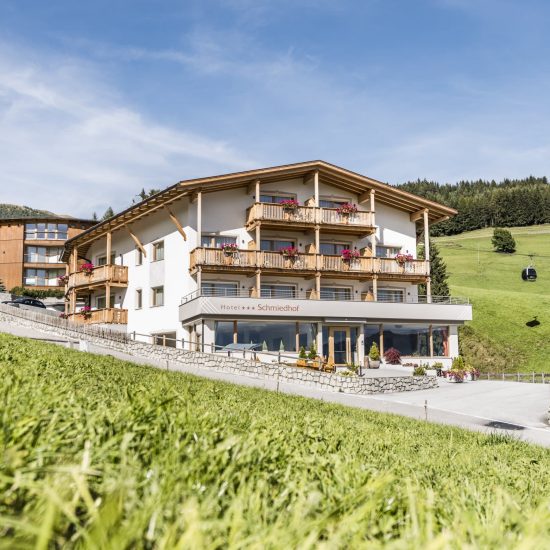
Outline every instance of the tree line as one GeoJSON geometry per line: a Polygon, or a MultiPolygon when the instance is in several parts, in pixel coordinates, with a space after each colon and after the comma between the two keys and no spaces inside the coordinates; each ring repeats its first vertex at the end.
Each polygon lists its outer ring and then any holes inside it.
{"type": "Polygon", "coordinates": [[[458,211],[458,215],[433,226],[429,233],[433,236],[450,235],[487,227],[527,226],[545,223],[550,223],[550,186],[546,177],[530,177],[522,179],[506,179],[500,182],[483,180],[471,181],[461,181],[455,184],[442,184],[424,179],[405,183],[398,186],[402,189],[454,208],[458,211]]]}

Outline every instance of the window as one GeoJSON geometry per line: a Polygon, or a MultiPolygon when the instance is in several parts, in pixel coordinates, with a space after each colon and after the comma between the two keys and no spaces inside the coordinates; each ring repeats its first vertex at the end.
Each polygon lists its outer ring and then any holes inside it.
{"type": "Polygon", "coordinates": [[[203,282],[201,286],[202,295],[209,296],[238,296],[238,283],[234,282],[203,282]]]}
{"type": "MultiPolygon", "coordinates": [[[[106,255],[102,255],[104,256],[98,256],[96,260],[96,265],[98,266],[102,266],[107,265],[107,259],[106,255]]],[[[116,254],[112,252],[111,257],[110,265],[114,265],[115,264],[115,260],[116,254]]]]}
{"type": "Polygon", "coordinates": [[[373,343],[375,343],[380,352],[380,324],[366,324],[364,328],[364,336],[365,354],[368,354],[373,343]]]}
{"type": "Polygon", "coordinates": [[[30,223],[25,225],[25,239],[28,240],[67,240],[68,225],[63,223],[30,223]]]}
{"type": "Polygon", "coordinates": [[[137,289],[135,293],[135,309],[142,309],[142,289],[137,289]]]}
{"type": "Polygon", "coordinates": [[[381,245],[376,245],[376,256],[383,258],[393,258],[401,252],[401,247],[381,245]]]}
{"type": "Polygon", "coordinates": [[[234,339],[234,325],[233,321],[215,321],[215,342],[216,350],[233,343],[234,339]]]}
{"type": "Polygon", "coordinates": [[[208,235],[207,235],[203,235],[201,238],[201,246],[208,248],[221,248],[222,245],[226,243],[237,244],[237,237],[233,236],[208,235]]]}
{"type": "Polygon", "coordinates": [[[152,261],[159,261],[164,260],[164,241],[159,241],[161,242],[154,243],[153,246],[153,256],[152,261]]]}
{"type": "Polygon", "coordinates": [[[285,352],[296,351],[296,322],[291,322],[239,321],[237,325],[237,342],[247,344],[255,344],[259,347],[258,351],[285,352]]]}
{"type": "Polygon", "coordinates": [[[350,244],[341,243],[337,243],[321,242],[320,245],[320,253],[327,255],[341,255],[342,250],[351,248],[350,244]]]}
{"type": "Polygon", "coordinates": [[[409,356],[430,356],[429,339],[429,327],[424,325],[396,325],[384,324],[384,347],[386,350],[393,347],[399,350],[402,355],[409,356]]]}
{"type": "Polygon", "coordinates": [[[31,246],[27,246],[25,249],[24,261],[30,263],[62,263],[60,257],[64,248],[57,247],[31,246]]]}
{"type": "Polygon", "coordinates": [[[321,287],[320,292],[320,296],[321,300],[346,300],[348,301],[352,299],[351,292],[351,288],[331,287],[321,287]]]}
{"type": "Polygon", "coordinates": [[[296,298],[296,287],[292,285],[266,284],[261,284],[261,297],[270,298],[296,298]]]}
{"type": "Polygon", "coordinates": [[[143,255],[142,250],[138,247],[136,247],[135,250],[135,265],[137,266],[141,266],[143,262],[143,255]]]}
{"type": "Polygon", "coordinates": [[[433,350],[433,355],[436,357],[449,357],[449,352],[448,341],[449,327],[447,326],[432,326],[433,350]]]}
{"type": "Polygon", "coordinates": [[[158,333],[153,335],[153,344],[169,347],[173,347],[173,348],[177,347],[176,332],[168,332],[166,333],[158,333]]]}
{"type": "Polygon", "coordinates": [[[165,288],[162,286],[151,288],[152,292],[152,305],[153,307],[162,306],[164,305],[164,289],[165,288]]]}
{"type": "Polygon", "coordinates": [[[277,204],[283,201],[291,199],[296,199],[296,195],[290,194],[260,194],[260,203],[273,203],[277,204]]]}
{"type": "Polygon", "coordinates": [[[313,323],[299,323],[298,331],[299,339],[299,347],[303,347],[307,350],[309,350],[312,344],[316,343],[317,333],[317,325],[313,323]]]}
{"type": "Polygon", "coordinates": [[[29,286],[59,286],[58,276],[65,275],[65,269],[36,269],[26,268],[24,271],[24,285],[29,286]]]}
{"type": "Polygon", "coordinates": [[[351,202],[351,200],[343,199],[336,199],[320,198],[319,202],[319,206],[325,208],[338,208],[343,204],[350,202],[351,202]]]}
{"type": "Polygon", "coordinates": [[[262,239],[260,245],[260,250],[265,251],[273,251],[278,252],[281,248],[288,247],[295,247],[295,241],[286,240],[282,240],[262,239]]]}
{"type": "Polygon", "coordinates": [[[384,302],[391,302],[393,303],[404,302],[404,289],[379,288],[377,291],[377,301],[384,302]]]}
{"type": "MultiPolygon", "coordinates": [[[[98,296],[96,299],[96,303],[97,309],[105,309],[106,307],[106,296],[104,295],[102,296],[98,296]]],[[[115,295],[111,293],[110,300],[110,308],[113,308],[115,303],[115,295]]]]}

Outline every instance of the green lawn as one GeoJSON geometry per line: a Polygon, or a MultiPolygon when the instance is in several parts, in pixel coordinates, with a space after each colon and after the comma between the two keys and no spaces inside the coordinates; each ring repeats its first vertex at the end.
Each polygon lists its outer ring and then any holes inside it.
{"type": "Polygon", "coordinates": [[[432,548],[546,548],[550,541],[550,451],[499,436],[488,436],[441,426],[167,372],[0,334],[0,546],[7,548],[210,548],[432,548]]]}
{"type": "Polygon", "coordinates": [[[448,267],[452,294],[469,297],[473,304],[474,319],[463,332],[462,345],[464,355],[482,370],[503,371],[550,372],[550,225],[510,229],[517,243],[517,254],[500,254],[493,252],[491,243],[492,229],[479,230],[450,237],[442,237],[435,240],[448,267]],[[547,257],[534,257],[538,277],[536,282],[524,282],[521,278],[521,270],[529,264],[529,258],[519,254],[534,254],[547,257]],[[525,325],[536,317],[541,324],[535,328],[525,325]]]}

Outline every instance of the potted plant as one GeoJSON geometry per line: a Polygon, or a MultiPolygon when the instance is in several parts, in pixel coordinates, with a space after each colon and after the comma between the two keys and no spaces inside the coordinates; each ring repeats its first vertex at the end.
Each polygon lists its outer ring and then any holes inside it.
{"type": "Polygon", "coordinates": [[[87,275],[91,275],[92,274],[95,267],[93,263],[89,262],[85,262],[87,263],[83,263],[80,267],[80,271],[87,275]]]}
{"type": "Polygon", "coordinates": [[[297,364],[298,367],[307,367],[307,354],[304,346],[300,346],[299,354],[297,364]]]}
{"type": "Polygon", "coordinates": [[[480,374],[479,370],[474,367],[470,365],[466,365],[464,370],[465,374],[465,379],[470,381],[474,381],[478,380],[480,374]]]}
{"type": "Polygon", "coordinates": [[[229,242],[221,244],[221,248],[223,252],[224,258],[224,262],[226,265],[230,265],[233,263],[234,257],[238,251],[238,244],[229,242]]]}
{"type": "Polygon", "coordinates": [[[289,246],[287,247],[282,247],[280,250],[281,255],[285,258],[285,267],[291,267],[294,262],[298,256],[298,249],[293,246],[289,246]]]}
{"type": "Polygon", "coordinates": [[[384,354],[384,356],[386,363],[394,365],[402,363],[401,362],[401,355],[399,351],[395,348],[391,346],[384,354]]]}
{"type": "Polygon", "coordinates": [[[407,253],[403,254],[404,253],[400,253],[395,256],[395,260],[400,266],[404,268],[408,262],[412,262],[414,258],[413,258],[412,254],[407,253]]]}
{"type": "Polygon", "coordinates": [[[65,286],[67,283],[69,279],[69,276],[67,275],[61,275],[57,277],[58,283],[58,285],[61,286],[65,286]]]}
{"type": "Polygon", "coordinates": [[[352,203],[348,202],[341,205],[337,210],[339,216],[343,219],[344,223],[349,223],[350,218],[357,213],[358,209],[356,205],[352,203]]]}
{"type": "Polygon", "coordinates": [[[418,365],[420,366],[416,366],[413,371],[413,376],[425,376],[427,375],[426,370],[422,365],[418,365]]]}
{"type": "Polygon", "coordinates": [[[350,270],[351,264],[360,258],[360,251],[353,249],[343,249],[341,252],[343,270],[350,270]]]}
{"type": "Polygon", "coordinates": [[[380,353],[377,345],[374,341],[370,348],[368,356],[368,368],[376,369],[380,367],[380,353]]]}
{"type": "Polygon", "coordinates": [[[458,356],[453,359],[451,369],[445,373],[446,377],[449,382],[460,383],[464,382],[466,373],[466,366],[462,356],[458,356]]]}
{"type": "Polygon", "coordinates": [[[91,311],[91,307],[89,306],[85,306],[81,308],[79,313],[80,313],[85,320],[86,320],[90,319],[92,314],[91,311]]]}

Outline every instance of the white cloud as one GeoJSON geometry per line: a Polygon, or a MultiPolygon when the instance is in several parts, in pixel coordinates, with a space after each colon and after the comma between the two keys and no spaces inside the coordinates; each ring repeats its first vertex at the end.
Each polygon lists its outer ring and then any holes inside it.
{"type": "Polygon", "coordinates": [[[165,187],[185,177],[201,174],[250,167],[256,163],[239,153],[230,144],[192,133],[160,125],[148,120],[133,108],[126,106],[120,97],[102,81],[95,68],[67,58],[39,56],[35,54],[17,52],[0,43],[0,165],[2,169],[2,182],[0,188],[0,202],[22,203],[38,208],[89,217],[95,209],[100,213],[109,205],[119,209],[130,203],[133,195],[143,187],[165,187]]]}

